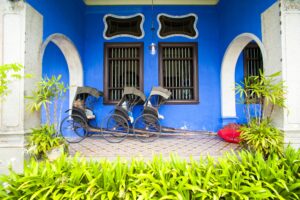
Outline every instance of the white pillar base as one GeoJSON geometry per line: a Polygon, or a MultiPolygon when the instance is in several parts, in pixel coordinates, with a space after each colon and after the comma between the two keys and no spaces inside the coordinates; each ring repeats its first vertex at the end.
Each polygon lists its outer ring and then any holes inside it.
{"type": "Polygon", "coordinates": [[[297,149],[300,149],[300,130],[296,130],[298,131],[285,131],[285,138],[284,142],[286,145],[287,146],[289,145],[297,149]]]}
{"type": "Polygon", "coordinates": [[[39,113],[30,113],[26,108],[27,101],[24,97],[32,92],[36,86],[36,82],[40,80],[41,76],[41,65],[39,56],[42,40],[43,20],[41,15],[30,6],[22,1],[18,2],[13,2],[5,0],[0,0],[0,45],[0,53],[0,65],[5,64],[17,63],[23,65],[24,69],[21,70],[20,75],[31,74],[35,77],[27,79],[12,80],[8,86],[9,88],[9,93],[0,103],[0,173],[7,173],[9,164],[15,172],[22,172],[24,167],[25,141],[25,135],[31,128],[39,126],[40,122],[40,117],[39,113]]]}
{"type": "Polygon", "coordinates": [[[266,73],[273,73],[279,71],[283,72],[279,79],[284,81],[286,88],[287,86],[286,104],[286,108],[282,109],[275,109],[275,113],[272,117],[275,125],[285,132],[285,145],[291,144],[290,145],[296,148],[300,148],[300,84],[299,80],[300,70],[300,25],[300,1],[281,0],[280,3],[276,2],[273,6],[263,13],[262,17],[263,29],[263,41],[265,45],[268,56],[266,63],[267,66],[266,73]]]}
{"type": "Polygon", "coordinates": [[[8,174],[9,172],[9,167],[12,167],[13,170],[17,172],[22,172],[24,167],[24,151],[25,151],[24,147],[18,148],[10,147],[6,147],[4,148],[0,148],[1,159],[0,162],[0,173],[3,174],[8,174]]]}

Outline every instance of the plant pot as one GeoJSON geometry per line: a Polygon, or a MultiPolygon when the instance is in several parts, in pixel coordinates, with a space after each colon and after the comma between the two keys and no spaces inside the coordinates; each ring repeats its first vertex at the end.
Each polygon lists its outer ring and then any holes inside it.
{"type": "Polygon", "coordinates": [[[60,157],[62,155],[67,152],[66,149],[65,145],[63,144],[61,145],[56,147],[48,151],[46,154],[49,161],[53,161],[60,157]]]}

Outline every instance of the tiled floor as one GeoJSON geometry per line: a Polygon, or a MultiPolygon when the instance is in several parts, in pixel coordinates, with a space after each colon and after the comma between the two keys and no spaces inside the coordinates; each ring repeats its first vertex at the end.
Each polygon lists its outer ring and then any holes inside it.
{"type": "Polygon", "coordinates": [[[118,157],[126,159],[137,158],[142,158],[146,160],[150,159],[155,155],[161,155],[166,158],[168,158],[170,154],[177,154],[182,158],[188,160],[191,156],[195,159],[199,159],[200,155],[206,156],[208,154],[214,157],[220,156],[226,152],[233,150],[236,151],[239,149],[239,145],[225,142],[222,139],[215,135],[205,134],[179,136],[164,136],[151,143],[143,143],[132,137],[127,137],[122,143],[109,143],[100,136],[94,136],[87,138],[79,143],[70,145],[70,152],[73,156],[76,152],[80,152],[81,156],[93,159],[98,159],[105,158],[110,160],[114,160],[118,157]]]}

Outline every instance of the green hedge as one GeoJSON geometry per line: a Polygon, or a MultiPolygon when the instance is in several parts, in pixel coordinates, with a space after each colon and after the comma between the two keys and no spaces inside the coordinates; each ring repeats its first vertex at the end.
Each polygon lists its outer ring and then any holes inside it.
{"type": "Polygon", "coordinates": [[[265,160],[261,154],[253,154],[242,151],[239,155],[229,154],[216,161],[210,157],[196,161],[186,162],[175,156],[171,156],[168,162],[159,157],[155,157],[152,161],[146,162],[135,160],[128,162],[118,161],[114,162],[104,161],[99,162],[93,161],[87,161],[78,157],[72,158],[62,157],[58,160],[53,162],[45,161],[38,163],[34,160],[29,163],[26,168],[24,174],[19,175],[13,172],[10,175],[1,177],[0,199],[141,199],[253,199],[299,199],[300,195],[300,151],[295,151],[289,147],[284,153],[284,157],[278,157],[274,155],[265,160]]]}

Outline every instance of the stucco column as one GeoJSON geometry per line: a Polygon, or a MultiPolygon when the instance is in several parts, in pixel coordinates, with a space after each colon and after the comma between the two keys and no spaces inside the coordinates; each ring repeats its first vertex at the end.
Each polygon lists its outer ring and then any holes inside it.
{"type": "Polygon", "coordinates": [[[300,69],[300,0],[296,0],[292,1],[288,0],[281,0],[275,4],[262,15],[263,29],[263,41],[267,50],[268,58],[266,62],[267,67],[265,72],[270,73],[277,71],[282,71],[282,76],[279,78],[284,81],[287,88],[286,103],[287,107],[284,109],[276,109],[273,118],[275,125],[285,131],[285,144],[292,144],[295,148],[300,148],[300,69]]]}
{"type": "Polygon", "coordinates": [[[24,155],[25,135],[30,129],[39,125],[40,123],[40,118],[39,113],[31,113],[26,110],[26,101],[25,96],[31,93],[41,76],[41,65],[39,57],[39,53],[42,42],[42,34],[43,20],[41,15],[30,6],[23,2],[14,3],[7,0],[0,0],[0,64],[18,63],[23,65],[24,69],[21,71],[21,75],[32,74],[34,78],[16,80],[12,81],[9,85],[10,94],[0,103],[0,173],[6,173],[8,164],[12,164],[13,169],[19,172],[23,172],[24,160],[24,155]]]}

